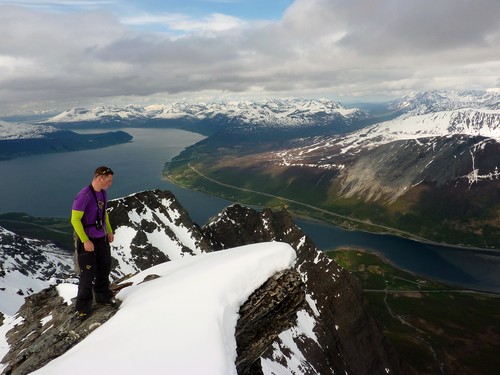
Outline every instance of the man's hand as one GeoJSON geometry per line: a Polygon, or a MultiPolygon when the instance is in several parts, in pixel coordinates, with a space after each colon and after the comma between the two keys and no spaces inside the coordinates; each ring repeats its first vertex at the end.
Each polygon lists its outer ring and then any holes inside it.
{"type": "Polygon", "coordinates": [[[113,233],[109,233],[107,234],[108,242],[111,243],[114,241],[114,235],[113,233]]]}
{"type": "Polygon", "coordinates": [[[94,245],[92,241],[90,240],[86,240],[88,241],[85,241],[83,245],[84,245],[84,250],[88,252],[93,252],[94,250],[94,245]]]}

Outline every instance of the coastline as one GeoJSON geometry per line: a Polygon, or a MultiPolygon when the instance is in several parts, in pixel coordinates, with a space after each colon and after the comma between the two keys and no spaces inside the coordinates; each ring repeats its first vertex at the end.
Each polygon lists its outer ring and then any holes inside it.
{"type": "MultiPolygon", "coordinates": [[[[374,255],[379,258],[382,262],[387,264],[394,268],[405,272],[415,277],[424,279],[441,284],[447,287],[458,288],[441,291],[444,292],[455,292],[479,294],[496,297],[500,298],[500,292],[489,291],[467,288],[462,285],[452,283],[428,276],[425,276],[397,265],[383,254],[377,251],[361,247],[353,246],[340,246],[334,249],[324,250],[325,254],[332,253],[339,251],[353,251],[361,253],[374,255]]],[[[435,292],[431,290],[427,291],[421,289],[420,293],[435,292]]],[[[380,291],[389,291],[380,289],[380,291]]]]}
{"type": "MultiPolygon", "coordinates": [[[[348,231],[355,231],[378,235],[386,235],[398,237],[404,239],[413,241],[424,244],[448,248],[481,252],[485,252],[500,256],[500,248],[485,248],[460,244],[452,244],[441,242],[433,241],[398,229],[376,224],[363,222],[362,220],[350,218],[342,215],[336,214],[320,208],[311,206],[303,203],[261,192],[251,191],[254,193],[277,198],[287,201],[293,204],[297,204],[334,216],[339,217],[352,222],[356,222],[363,225],[375,227],[383,229],[385,231],[371,231],[366,229],[346,227],[339,225],[327,219],[322,219],[286,208],[294,218],[296,218],[313,223],[319,223],[333,226],[340,229],[348,231]]],[[[173,179],[166,173],[164,168],[162,176],[176,186],[196,191],[214,197],[227,200],[235,204],[244,204],[246,203],[232,201],[225,197],[211,191],[194,188],[190,186],[186,186],[173,179]]],[[[188,163],[188,166],[200,176],[214,183],[240,190],[248,191],[248,189],[244,189],[221,183],[204,175],[198,171],[188,163]]],[[[263,207],[259,205],[245,204],[254,207],[263,207]]]]}

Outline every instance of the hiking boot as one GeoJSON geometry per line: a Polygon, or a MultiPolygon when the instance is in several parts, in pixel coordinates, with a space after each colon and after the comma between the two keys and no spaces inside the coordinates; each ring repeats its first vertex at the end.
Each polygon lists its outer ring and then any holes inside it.
{"type": "Polygon", "coordinates": [[[89,316],[90,314],[86,312],[82,311],[76,311],[75,314],[76,318],[81,321],[82,321],[86,320],[89,316]]]}

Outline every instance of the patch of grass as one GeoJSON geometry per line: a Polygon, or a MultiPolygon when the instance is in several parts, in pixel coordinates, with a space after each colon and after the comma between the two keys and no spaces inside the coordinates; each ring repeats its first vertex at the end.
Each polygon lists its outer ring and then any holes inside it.
{"type": "Polygon", "coordinates": [[[369,310],[382,327],[385,335],[394,345],[404,360],[408,363],[420,374],[449,373],[496,374],[500,365],[498,350],[500,346],[500,296],[456,289],[446,285],[422,278],[394,267],[384,260],[373,254],[364,252],[358,249],[341,249],[326,253],[361,280],[364,288],[369,310]]]}
{"type": "Polygon", "coordinates": [[[49,241],[54,243],[65,250],[72,251],[73,249],[73,229],[69,219],[59,218],[45,218],[35,217],[22,213],[5,213],[0,215],[0,226],[21,236],[26,237],[49,241]]]}

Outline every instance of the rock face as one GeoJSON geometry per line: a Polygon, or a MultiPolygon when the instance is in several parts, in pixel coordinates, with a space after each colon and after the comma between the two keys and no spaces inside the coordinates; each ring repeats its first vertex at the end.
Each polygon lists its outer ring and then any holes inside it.
{"type": "Polygon", "coordinates": [[[292,270],[286,270],[276,274],[251,295],[241,307],[239,313],[240,317],[236,327],[235,334],[237,345],[237,353],[236,366],[238,374],[254,374],[263,373],[258,360],[280,333],[296,325],[297,321],[297,311],[305,306],[305,290],[300,274],[292,270]]]}
{"type": "Polygon", "coordinates": [[[352,275],[343,269],[316,248],[312,240],[295,225],[291,216],[284,210],[274,213],[269,208],[260,212],[234,204],[226,209],[210,223],[203,227],[205,236],[209,238],[214,249],[224,249],[246,244],[267,241],[279,241],[289,243],[297,252],[296,269],[300,274],[305,286],[307,306],[297,311],[299,322],[294,327],[282,332],[267,350],[262,354],[261,365],[265,369],[271,362],[274,367],[281,366],[284,370],[293,368],[292,358],[300,358],[300,369],[298,373],[336,374],[340,373],[367,374],[405,373],[397,357],[392,351],[374,321],[365,310],[359,283],[352,275]],[[313,325],[312,329],[307,328],[308,323],[313,325]],[[290,345],[291,340],[295,345],[290,345]]]}
{"type": "Polygon", "coordinates": [[[199,227],[190,219],[189,215],[179,203],[170,191],[151,190],[137,193],[127,197],[108,202],[110,207],[109,213],[111,224],[115,231],[115,241],[112,245],[112,252],[116,262],[112,274],[116,278],[141,271],[163,262],[211,251],[209,244],[203,237],[199,227]]]}
{"type": "Polygon", "coordinates": [[[44,290],[27,298],[25,303],[19,311],[17,319],[19,322],[8,332],[9,353],[3,358],[2,363],[9,363],[2,374],[28,374],[42,367],[55,358],[61,355],[82,340],[94,330],[114,315],[117,310],[108,306],[99,307],[88,319],[82,322],[77,319],[74,314],[74,306],[66,304],[58,293],[54,285],[44,290]],[[47,321],[47,317],[52,318],[47,321]]]}
{"type": "MultiPolygon", "coordinates": [[[[134,273],[162,262],[206,252],[266,241],[279,241],[288,243],[296,250],[297,258],[294,268],[277,273],[253,293],[241,307],[236,330],[237,354],[236,367],[239,374],[285,373],[308,374],[366,374],[407,373],[364,308],[360,285],[353,277],[316,248],[312,241],[294,223],[290,215],[285,210],[275,213],[268,209],[259,212],[237,205],[230,206],[202,228],[194,224],[172,194],[155,190],[136,194],[111,202],[110,218],[116,231],[113,253],[116,257],[114,265],[113,277],[134,273]],[[160,244],[168,239],[168,249],[160,244]]],[[[7,364],[2,374],[27,374],[44,365],[78,343],[95,329],[113,316],[115,309],[98,305],[92,315],[82,323],[73,317],[73,307],[61,298],[54,286],[27,298],[16,317],[8,317],[11,328],[6,337],[11,349],[0,363],[7,364]]]]}
{"type": "Polygon", "coordinates": [[[49,286],[49,280],[58,280],[65,279],[71,271],[72,261],[68,253],[55,245],[44,241],[22,237],[12,232],[0,227],[0,311],[12,316],[22,304],[25,297],[49,286]]]}

